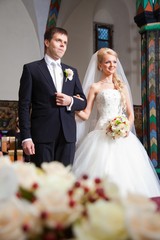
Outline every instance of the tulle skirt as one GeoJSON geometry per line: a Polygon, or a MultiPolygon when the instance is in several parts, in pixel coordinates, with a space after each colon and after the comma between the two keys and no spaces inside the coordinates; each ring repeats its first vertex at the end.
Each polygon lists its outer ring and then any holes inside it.
{"type": "Polygon", "coordinates": [[[149,158],[145,149],[137,137],[131,132],[130,132],[128,137],[120,138],[115,140],[108,136],[106,134],[104,130],[95,130],[90,132],[80,145],[76,151],[75,156],[73,167],[73,171],[78,178],[85,174],[89,175],[91,178],[107,176],[112,182],[116,183],[119,188],[122,195],[126,194],[127,192],[138,193],[144,195],[148,197],[155,197],[160,196],[160,182],[157,175],[155,170],[149,158]]]}

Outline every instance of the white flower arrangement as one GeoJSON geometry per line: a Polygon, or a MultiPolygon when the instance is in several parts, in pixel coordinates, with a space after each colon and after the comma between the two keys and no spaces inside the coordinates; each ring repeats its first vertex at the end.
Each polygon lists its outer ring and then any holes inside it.
{"type": "Polygon", "coordinates": [[[83,175],[81,179],[77,180],[71,171],[70,167],[65,167],[60,163],[56,162],[48,163],[43,163],[40,170],[34,164],[16,161],[12,162],[6,157],[0,157],[0,238],[2,240],[45,240],[51,239],[60,240],[65,239],[84,240],[135,240],[137,239],[158,240],[160,235],[160,214],[157,210],[157,205],[149,199],[142,196],[130,194],[124,198],[120,197],[117,186],[110,182],[107,178],[101,179],[89,179],[87,175],[83,175]]]}
{"type": "Polygon", "coordinates": [[[74,73],[72,69],[68,68],[69,69],[65,69],[64,72],[66,79],[67,82],[67,79],[71,81],[73,78],[74,73]]]}
{"type": "Polygon", "coordinates": [[[126,137],[130,129],[130,125],[128,120],[125,116],[121,115],[123,116],[118,116],[114,118],[115,119],[109,121],[106,128],[106,134],[110,136],[114,139],[116,139],[122,137],[126,137]]]}

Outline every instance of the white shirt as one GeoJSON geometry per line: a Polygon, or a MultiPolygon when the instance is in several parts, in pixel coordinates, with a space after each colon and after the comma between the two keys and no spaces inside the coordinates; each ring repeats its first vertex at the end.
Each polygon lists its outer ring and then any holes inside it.
{"type": "Polygon", "coordinates": [[[59,59],[56,61],[51,58],[51,57],[46,54],[45,54],[44,58],[46,62],[48,69],[52,77],[52,78],[57,90],[57,92],[62,92],[63,78],[63,76],[64,78],[62,69],[61,64],[61,60],[59,59]],[[54,66],[53,66],[55,63],[56,67],[55,65],[56,69],[56,78],[55,80],[54,69],[53,70],[54,66]]]}

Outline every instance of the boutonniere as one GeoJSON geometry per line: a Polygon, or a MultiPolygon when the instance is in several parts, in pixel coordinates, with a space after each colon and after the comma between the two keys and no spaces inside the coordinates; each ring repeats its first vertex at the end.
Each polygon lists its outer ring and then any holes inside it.
{"type": "Polygon", "coordinates": [[[73,70],[72,70],[69,68],[64,70],[64,74],[66,78],[66,81],[69,80],[71,81],[73,78],[74,73],[73,70]]]}

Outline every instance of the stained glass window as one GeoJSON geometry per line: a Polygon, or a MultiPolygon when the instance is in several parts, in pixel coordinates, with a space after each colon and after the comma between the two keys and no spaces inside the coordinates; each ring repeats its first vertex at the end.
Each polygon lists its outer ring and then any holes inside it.
{"type": "Polygon", "coordinates": [[[100,48],[105,47],[113,48],[113,42],[112,44],[113,38],[113,26],[111,25],[96,23],[94,23],[95,42],[95,51],[99,50],[100,48]]]}

